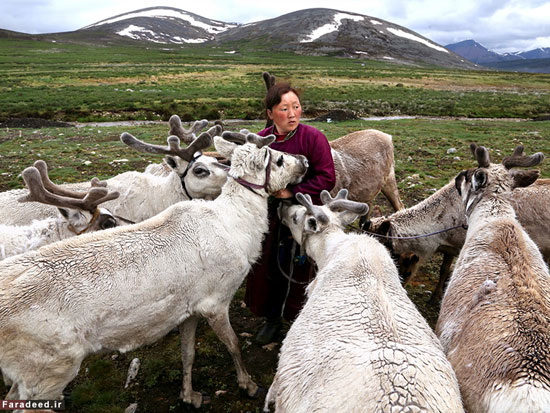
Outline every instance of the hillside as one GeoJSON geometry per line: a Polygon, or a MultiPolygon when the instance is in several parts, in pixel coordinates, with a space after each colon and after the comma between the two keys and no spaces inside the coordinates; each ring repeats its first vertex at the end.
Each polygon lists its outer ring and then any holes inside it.
{"type": "Polygon", "coordinates": [[[431,64],[441,66],[459,68],[474,68],[474,65],[430,40],[408,29],[383,20],[364,15],[329,9],[316,8],[297,11],[276,18],[240,26],[216,35],[216,42],[223,44],[233,43],[264,44],[272,49],[290,51],[300,54],[313,55],[330,55],[391,61],[401,63],[431,64]]]}
{"type": "Polygon", "coordinates": [[[246,53],[251,50],[283,51],[312,56],[331,56],[374,60],[419,66],[435,66],[465,69],[480,69],[476,65],[415,32],[387,21],[364,15],[329,9],[316,8],[297,11],[272,19],[242,25],[214,20],[171,7],[152,7],[115,16],[71,32],[29,35],[31,39],[95,45],[142,45],[148,47],[181,47],[202,46],[210,48],[217,45],[233,49],[237,52],[246,53]]]}

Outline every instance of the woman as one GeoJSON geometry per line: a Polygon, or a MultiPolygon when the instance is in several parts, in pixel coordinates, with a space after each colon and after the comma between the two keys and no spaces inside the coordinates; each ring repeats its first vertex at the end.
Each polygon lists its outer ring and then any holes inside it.
{"type": "Polygon", "coordinates": [[[278,192],[270,203],[269,208],[270,230],[264,241],[262,257],[254,266],[247,279],[245,301],[255,315],[266,317],[266,322],[256,337],[257,342],[264,344],[271,342],[281,327],[281,316],[290,321],[294,320],[302,306],[305,299],[305,285],[313,276],[313,267],[307,262],[293,265],[292,238],[288,229],[282,225],[277,217],[277,207],[281,199],[292,199],[297,192],[309,194],[315,204],[320,204],[320,194],[322,190],[331,190],[335,183],[335,171],[329,143],[325,135],[315,128],[307,125],[299,124],[302,111],[298,91],[287,82],[279,82],[270,87],[264,100],[267,116],[273,121],[273,125],[259,132],[262,137],[274,133],[277,139],[270,147],[279,151],[306,156],[309,163],[308,172],[300,184],[290,186],[278,192]],[[292,272],[292,279],[298,282],[289,282],[281,270],[287,274],[292,272]]]}

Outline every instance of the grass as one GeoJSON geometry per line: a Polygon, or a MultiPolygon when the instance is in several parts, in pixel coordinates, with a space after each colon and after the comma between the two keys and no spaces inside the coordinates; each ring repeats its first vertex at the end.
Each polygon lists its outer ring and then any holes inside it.
{"type": "Polygon", "coordinates": [[[55,43],[40,41],[0,39],[0,121],[15,117],[38,117],[70,121],[91,121],[133,119],[166,120],[172,113],[179,113],[183,120],[228,118],[255,119],[261,110],[261,98],[265,92],[260,73],[266,69],[280,78],[290,79],[305,91],[303,102],[307,114],[312,115],[334,108],[344,108],[365,116],[402,115],[530,118],[550,111],[550,75],[487,71],[473,71],[412,67],[365,60],[304,56],[251,49],[232,55],[222,48],[200,46],[163,48],[159,47],[114,46],[106,47],[55,43]]]}

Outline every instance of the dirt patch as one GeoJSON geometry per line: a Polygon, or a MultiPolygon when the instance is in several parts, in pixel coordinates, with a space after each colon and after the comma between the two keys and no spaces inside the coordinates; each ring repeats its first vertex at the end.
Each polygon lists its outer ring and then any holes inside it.
{"type": "Polygon", "coordinates": [[[354,120],[360,118],[354,111],[341,109],[336,109],[330,111],[315,118],[314,121],[324,122],[329,121],[339,121],[354,120]]]}
{"type": "Polygon", "coordinates": [[[72,127],[73,125],[69,123],[58,121],[46,119],[38,118],[9,118],[4,123],[0,123],[0,127],[15,128],[31,128],[36,129],[44,127],[72,127]]]}

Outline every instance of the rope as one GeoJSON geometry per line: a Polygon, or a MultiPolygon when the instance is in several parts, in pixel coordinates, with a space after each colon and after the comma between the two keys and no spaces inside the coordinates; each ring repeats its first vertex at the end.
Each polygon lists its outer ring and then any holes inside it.
{"type": "MultiPolygon", "coordinates": [[[[310,281],[304,282],[297,281],[292,278],[294,269],[296,246],[297,248],[297,243],[294,239],[291,250],[290,274],[286,274],[286,273],[283,269],[281,263],[280,256],[278,253],[278,260],[277,258],[278,268],[281,274],[285,278],[289,281],[294,283],[297,284],[304,285],[308,285],[310,281]]],[[[280,248],[282,243],[283,242],[279,243],[279,250],[280,248]]],[[[285,301],[286,303],[286,299],[285,297],[285,301]]],[[[288,291],[287,294],[288,296],[288,291]]]]}
{"type": "Polygon", "coordinates": [[[353,230],[358,231],[377,237],[388,239],[397,239],[404,240],[424,238],[446,232],[456,229],[461,228],[465,230],[469,229],[467,224],[462,224],[453,227],[425,234],[413,236],[392,236],[379,234],[361,229],[362,228],[356,228],[348,224],[348,228],[353,230]]]}

